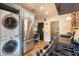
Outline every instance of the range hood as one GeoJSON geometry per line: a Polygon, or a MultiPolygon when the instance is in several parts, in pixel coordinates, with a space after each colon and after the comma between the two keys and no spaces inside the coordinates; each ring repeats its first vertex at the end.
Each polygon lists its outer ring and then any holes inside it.
{"type": "Polygon", "coordinates": [[[59,16],[60,15],[69,13],[79,11],[79,3],[55,3],[59,16]]]}

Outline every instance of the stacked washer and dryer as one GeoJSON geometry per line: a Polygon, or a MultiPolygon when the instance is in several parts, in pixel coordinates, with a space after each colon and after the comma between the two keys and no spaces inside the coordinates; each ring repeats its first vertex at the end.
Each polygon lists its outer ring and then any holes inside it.
{"type": "Polygon", "coordinates": [[[19,14],[17,14],[7,11],[0,9],[0,56],[7,56],[5,55],[13,56],[17,56],[21,55],[21,43],[20,38],[21,40],[19,33],[19,26],[20,28],[19,23],[20,23],[19,20],[19,14]]]}

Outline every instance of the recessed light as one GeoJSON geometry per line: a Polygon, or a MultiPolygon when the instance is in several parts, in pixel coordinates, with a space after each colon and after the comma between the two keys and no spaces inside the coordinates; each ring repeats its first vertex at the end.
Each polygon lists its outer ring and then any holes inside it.
{"type": "Polygon", "coordinates": [[[71,17],[67,17],[66,20],[71,20],[71,17]]]}
{"type": "Polygon", "coordinates": [[[46,10],[45,14],[47,15],[48,13],[46,10]]]}
{"type": "Polygon", "coordinates": [[[41,5],[40,9],[43,10],[43,7],[41,5]]]}

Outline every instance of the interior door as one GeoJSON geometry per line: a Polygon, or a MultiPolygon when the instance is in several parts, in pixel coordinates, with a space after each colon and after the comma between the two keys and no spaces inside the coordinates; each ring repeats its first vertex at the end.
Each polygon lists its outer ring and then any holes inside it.
{"type": "Polygon", "coordinates": [[[57,39],[58,38],[59,30],[59,22],[57,21],[53,22],[51,22],[50,26],[51,24],[51,39],[57,39]]]}
{"type": "Polygon", "coordinates": [[[38,35],[40,39],[40,40],[44,40],[44,35],[43,31],[44,23],[38,23],[38,35]]]}

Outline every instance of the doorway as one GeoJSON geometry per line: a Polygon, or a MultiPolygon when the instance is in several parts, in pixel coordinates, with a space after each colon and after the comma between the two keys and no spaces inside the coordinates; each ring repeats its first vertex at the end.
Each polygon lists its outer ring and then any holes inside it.
{"type": "Polygon", "coordinates": [[[56,41],[58,41],[59,37],[59,22],[57,21],[55,21],[53,22],[50,23],[51,30],[50,28],[51,32],[51,40],[56,41]]]}
{"type": "Polygon", "coordinates": [[[44,23],[38,23],[38,34],[39,40],[44,40],[44,34],[43,30],[44,26],[44,23]]]}

